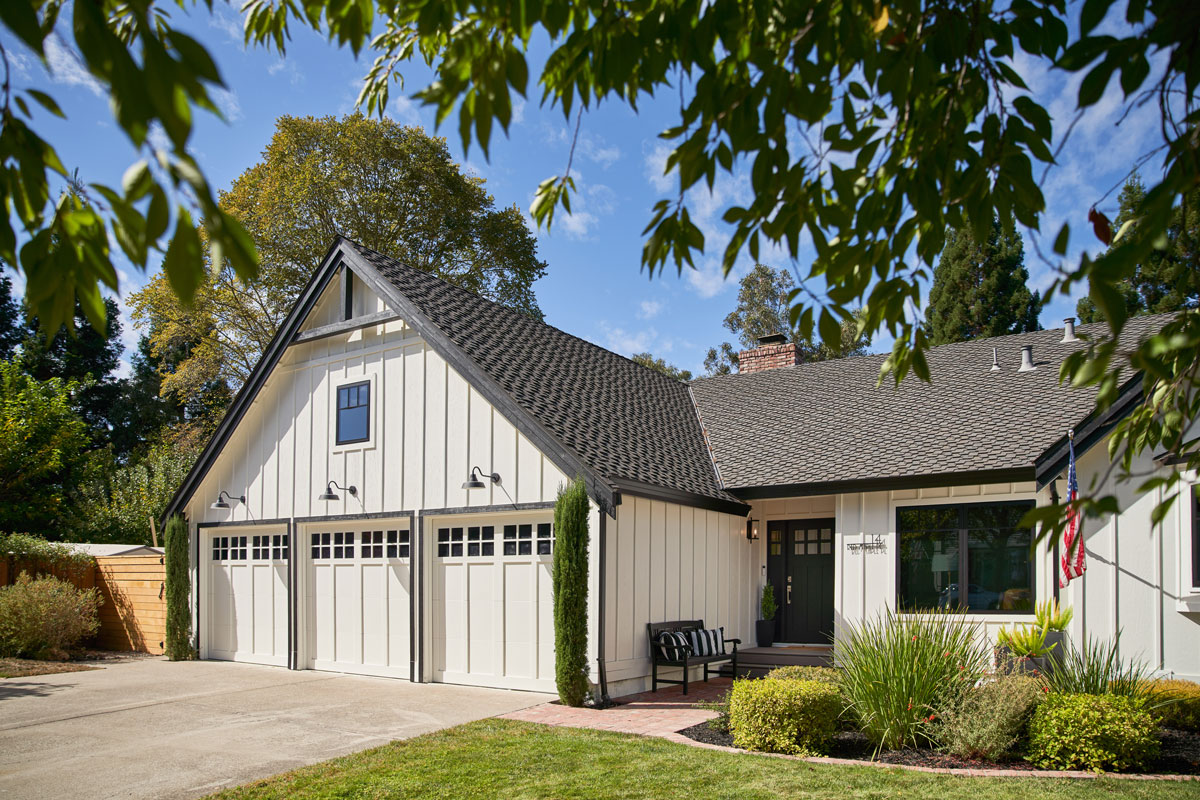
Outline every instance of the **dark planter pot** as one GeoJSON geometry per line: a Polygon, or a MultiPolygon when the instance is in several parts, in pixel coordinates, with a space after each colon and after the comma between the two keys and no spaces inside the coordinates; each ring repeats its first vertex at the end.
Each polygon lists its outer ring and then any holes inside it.
{"type": "Polygon", "coordinates": [[[1066,650],[1067,646],[1066,635],[1065,631],[1048,631],[1045,638],[1045,644],[1048,649],[1048,652],[1045,657],[1047,667],[1052,670],[1062,663],[1066,655],[1066,650]]]}
{"type": "Polygon", "coordinates": [[[773,645],[774,641],[776,623],[775,620],[760,620],[756,622],[756,642],[759,647],[769,647],[773,645]]]}
{"type": "Polygon", "coordinates": [[[1013,671],[1020,674],[1026,674],[1045,673],[1049,665],[1050,657],[1045,655],[1041,656],[1031,656],[1017,657],[1006,647],[1002,645],[995,648],[996,666],[1005,663],[1012,663],[1013,671]]]}

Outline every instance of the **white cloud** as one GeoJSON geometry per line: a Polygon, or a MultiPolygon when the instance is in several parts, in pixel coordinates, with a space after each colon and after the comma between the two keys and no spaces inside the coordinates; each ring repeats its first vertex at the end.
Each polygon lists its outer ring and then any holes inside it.
{"type": "Polygon", "coordinates": [[[629,331],[623,328],[610,326],[605,322],[601,322],[600,325],[603,332],[605,346],[610,350],[627,355],[635,353],[652,351],[654,343],[658,340],[658,333],[654,328],[638,331],[629,331]]]}
{"type": "Polygon", "coordinates": [[[519,97],[514,97],[512,101],[512,116],[511,123],[518,126],[524,122],[525,116],[526,101],[519,97]]]}
{"type": "Polygon", "coordinates": [[[271,64],[268,68],[268,74],[272,76],[276,76],[282,73],[286,74],[293,86],[298,86],[304,82],[304,74],[298,69],[294,60],[281,57],[279,60],[271,64]]]}
{"type": "Polygon", "coordinates": [[[640,303],[640,308],[638,316],[643,319],[648,320],[657,316],[663,310],[663,303],[656,300],[645,300],[640,303]]]}
{"type": "Polygon", "coordinates": [[[242,118],[242,111],[237,96],[233,91],[222,88],[216,88],[211,93],[211,97],[214,103],[221,112],[227,122],[234,122],[242,118]]]}
{"type": "Polygon", "coordinates": [[[584,191],[586,195],[589,208],[602,215],[608,215],[615,211],[617,204],[617,195],[611,188],[603,184],[594,184],[586,187],[584,191]]]}
{"type": "Polygon", "coordinates": [[[674,170],[670,173],[664,173],[666,161],[672,150],[670,146],[660,141],[655,143],[654,147],[644,154],[644,162],[646,178],[654,189],[661,194],[670,191],[677,184],[674,170]]]}
{"type": "Polygon", "coordinates": [[[399,122],[408,126],[419,126],[423,127],[424,124],[419,113],[419,105],[401,93],[396,98],[392,105],[392,116],[399,122]]]}
{"type": "Polygon", "coordinates": [[[169,151],[172,146],[170,141],[166,134],[164,129],[160,123],[154,122],[150,127],[147,136],[147,141],[153,150],[160,150],[169,151]]]}
{"type": "Polygon", "coordinates": [[[209,26],[223,32],[231,39],[241,45],[244,41],[244,25],[240,15],[224,6],[218,4],[209,18],[209,26]]]}
{"type": "Polygon", "coordinates": [[[541,126],[542,136],[545,143],[569,147],[574,139],[576,160],[585,159],[606,169],[619,160],[622,154],[620,149],[615,145],[610,144],[601,136],[590,133],[586,130],[580,130],[577,137],[564,126],[553,126],[543,120],[541,126]]]}
{"type": "Polygon", "coordinates": [[[60,84],[81,86],[89,90],[98,97],[103,97],[105,93],[101,85],[84,67],[80,57],[56,33],[45,40],[46,57],[49,69],[54,80],[60,84]]]}
{"type": "Polygon", "coordinates": [[[597,224],[599,220],[596,216],[576,206],[569,215],[560,209],[556,216],[560,217],[558,221],[569,237],[579,240],[587,239],[591,228],[597,224]]]}

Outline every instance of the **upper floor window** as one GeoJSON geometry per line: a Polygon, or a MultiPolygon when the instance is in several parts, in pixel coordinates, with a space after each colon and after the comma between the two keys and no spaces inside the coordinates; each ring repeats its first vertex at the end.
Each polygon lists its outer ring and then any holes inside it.
{"type": "Polygon", "coordinates": [[[363,381],[338,387],[337,398],[336,444],[340,445],[364,442],[370,440],[370,381],[363,381]]]}
{"type": "Polygon", "coordinates": [[[1020,519],[1034,506],[1033,502],[1006,502],[897,508],[897,532],[900,539],[898,573],[898,606],[903,611],[962,608],[973,612],[1030,613],[1034,606],[1034,567],[1032,558],[1033,530],[1020,526],[1020,519]]]}

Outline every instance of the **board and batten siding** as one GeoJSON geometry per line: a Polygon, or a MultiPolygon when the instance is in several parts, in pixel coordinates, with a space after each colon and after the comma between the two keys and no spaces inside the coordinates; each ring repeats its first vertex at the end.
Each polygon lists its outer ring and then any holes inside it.
{"type": "MultiPolygon", "coordinates": [[[[650,669],[647,623],[686,619],[703,619],[707,628],[724,627],[726,638],[742,638],[744,647],[752,645],[755,580],[752,548],[745,535],[746,521],[744,517],[627,495],[606,523],[605,659],[611,697],[648,690],[650,669]]],[[[599,512],[593,507],[592,540],[595,548],[599,512]]],[[[597,575],[598,557],[593,559],[592,573],[597,575]]],[[[590,661],[595,664],[595,647],[593,643],[590,661]]],[[[661,670],[664,677],[679,670],[661,670]]],[[[591,680],[599,680],[593,665],[591,680]]],[[[590,600],[594,620],[596,601],[590,600]]]]}
{"type": "MultiPolygon", "coordinates": [[[[1135,489],[1144,478],[1122,483],[1116,479],[1116,470],[1101,484],[1108,471],[1107,442],[1102,442],[1078,459],[1077,469],[1081,491],[1088,489],[1096,479],[1098,494],[1115,494],[1122,510],[1119,515],[1084,520],[1087,571],[1082,579],[1073,580],[1062,592],[1062,599],[1076,610],[1069,630],[1073,641],[1080,642],[1085,631],[1088,637],[1110,642],[1119,632],[1121,656],[1142,660],[1151,670],[1191,680],[1200,680],[1200,593],[1194,591],[1190,581],[1192,511],[1187,486],[1159,525],[1151,525],[1151,510],[1168,494],[1159,489],[1139,495],[1135,489]]],[[[1165,469],[1156,466],[1148,452],[1135,460],[1131,471],[1143,477],[1165,469]]],[[[1064,481],[1059,484],[1060,493],[1065,491],[1064,481]]]]}
{"type": "Polygon", "coordinates": [[[271,375],[188,505],[190,522],[219,522],[483,506],[516,503],[553,501],[566,476],[411,328],[399,320],[342,335],[292,346],[271,375]],[[364,445],[336,447],[334,435],[337,386],[363,379],[372,381],[372,440],[364,445]],[[502,485],[470,490],[461,488],[473,465],[502,475],[502,485]],[[358,497],[339,491],[339,501],[317,500],[328,480],[358,487],[358,497]],[[222,489],[248,498],[225,512],[208,507],[222,489]]]}

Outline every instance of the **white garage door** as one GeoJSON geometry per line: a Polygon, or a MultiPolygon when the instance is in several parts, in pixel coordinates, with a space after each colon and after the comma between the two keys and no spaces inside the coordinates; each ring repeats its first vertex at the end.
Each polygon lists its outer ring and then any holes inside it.
{"type": "Polygon", "coordinates": [[[432,521],[434,543],[432,600],[433,668],[435,681],[542,691],[554,691],[554,655],[552,597],[552,522],[545,518],[464,518],[432,521]]]}
{"type": "Polygon", "coordinates": [[[201,557],[208,559],[207,582],[204,593],[209,599],[205,616],[207,637],[202,637],[203,657],[284,666],[288,665],[288,536],[285,529],[262,530],[251,532],[209,533],[201,557]]]}
{"type": "Polygon", "coordinates": [[[371,522],[367,528],[347,525],[306,528],[310,559],[306,592],[309,627],[309,667],[315,669],[406,678],[410,678],[410,604],[412,543],[409,521],[371,522]]]}

